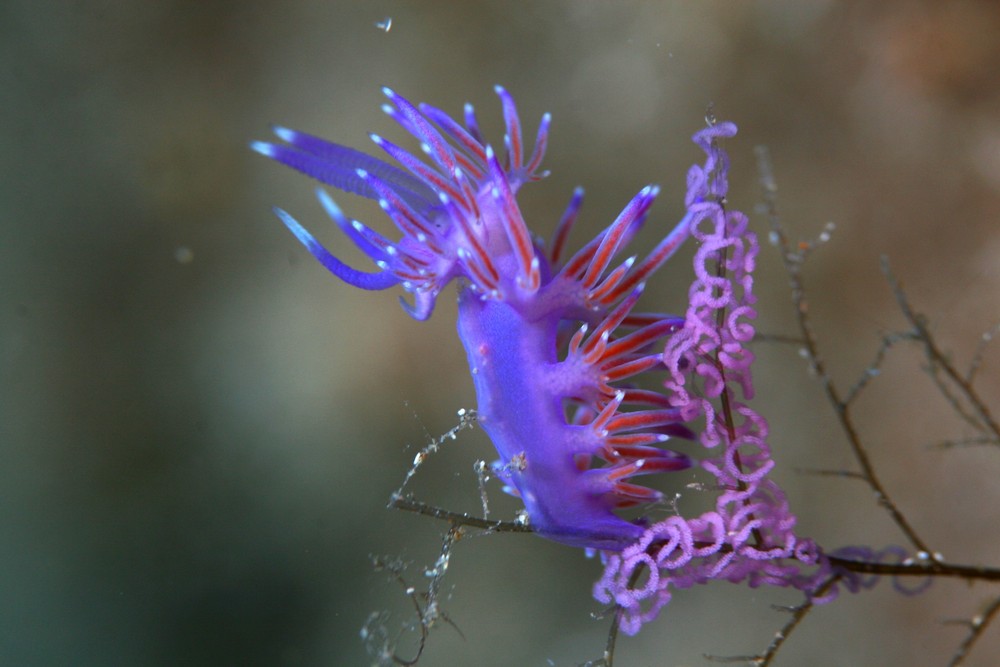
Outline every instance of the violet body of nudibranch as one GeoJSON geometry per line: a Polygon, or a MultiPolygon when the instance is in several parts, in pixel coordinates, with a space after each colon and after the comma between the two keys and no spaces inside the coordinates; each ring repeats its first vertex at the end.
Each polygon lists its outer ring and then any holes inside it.
{"type": "Polygon", "coordinates": [[[541,535],[571,545],[618,552],[641,537],[645,527],[617,516],[615,509],[659,501],[661,493],[628,481],[637,475],[689,469],[689,457],[661,446],[672,437],[692,437],[675,406],[662,394],[622,384],[624,380],[662,366],[662,342],[683,325],[683,318],[633,311],[646,281],[689,236],[690,213],[642,260],[630,257],[617,263],[615,258],[645,222],[659,188],[643,187],[609,227],[566,260],[566,239],[583,199],[578,189],[547,247],[530,233],[514,196],[522,185],[545,176],[538,171],[545,150],[550,117],[543,115],[532,154],[527,156],[513,97],[497,86],[506,125],[503,159],[481,137],[472,107],[466,105],[463,126],[435,107],[414,105],[387,88],[385,111],[419,141],[425,160],[375,134],[370,138],[403,169],[363,153],[285,128],[274,129],[283,144],[254,142],[252,149],[334,187],[375,199],[403,236],[394,242],[362,223],[347,219],[324,191],[318,197],[331,218],[361,251],[373,259],[378,271],[362,272],[342,263],[284,210],[275,209],[278,216],[321,263],[341,280],[362,289],[381,290],[400,284],[414,299],[403,307],[417,320],[429,318],[439,293],[452,279],[459,278],[458,332],[466,351],[478,399],[477,417],[500,456],[493,469],[523,501],[532,528],[541,535]]]}

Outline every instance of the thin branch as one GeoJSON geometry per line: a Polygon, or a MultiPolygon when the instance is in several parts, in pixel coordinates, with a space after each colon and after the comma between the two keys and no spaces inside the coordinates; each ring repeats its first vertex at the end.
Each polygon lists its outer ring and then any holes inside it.
{"type": "Polygon", "coordinates": [[[420,502],[409,496],[392,495],[387,508],[413,512],[448,522],[455,526],[478,528],[491,533],[496,532],[506,532],[529,533],[533,532],[530,526],[525,523],[493,520],[471,516],[467,513],[458,513],[449,511],[420,502]]]}
{"type": "Polygon", "coordinates": [[[907,298],[900,282],[891,271],[887,258],[882,257],[882,270],[890,284],[899,306],[905,317],[914,329],[924,346],[928,360],[933,368],[939,368],[962,393],[972,408],[978,421],[982,424],[981,428],[989,431],[1000,442],[1000,426],[969,381],[961,376],[938,346],[927,327],[925,318],[914,311],[907,298]]]}
{"type": "Polygon", "coordinates": [[[827,370],[820,354],[815,333],[808,315],[808,303],[805,294],[801,270],[802,263],[812,246],[807,243],[800,243],[794,251],[779,219],[776,200],[776,187],[769,155],[765,147],[757,147],[757,155],[765,208],[771,227],[771,239],[780,248],[782,260],[789,278],[796,317],[808,358],[834,410],[864,476],[879,502],[889,513],[893,520],[915,548],[919,551],[927,553],[931,551],[890,497],[876,473],[851,417],[849,406],[842,398],[827,370]]]}
{"type": "Polygon", "coordinates": [[[473,468],[476,475],[479,488],[480,496],[483,512],[483,519],[489,519],[489,508],[488,495],[486,485],[489,479],[489,468],[485,461],[480,459],[474,463],[473,468]]]}
{"type": "Polygon", "coordinates": [[[384,612],[370,615],[368,621],[362,629],[361,636],[380,666],[394,665],[412,667],[418,663],[425,649],[430,632],[438,620],[442,620],[455,629],[464,640],[464,634],[440,607],[438,603],[441,583],[448,567],[452,547],[461,535],[461,528],[452,526],[444,536],[441,552],[432,568],[425,570],[424,574],[428,581],[427,591],[420,592],[406,580],[403,574],[407,566],[399,559],[378,556],[371,558],[376,571],[387,571],[402,588],[414,607],[419,636],[413,658],[402,658],[396,650],[398,639],[391,641],[386,627],[388,614],[384,612]]]}
{"type": "MultiPolygon", "coordinates": [[[[947,563],[933,558],[927,551],[928,555],[926,559],[895,564],[891,563],[873,562],[828,556],[830,563],[838,569],[857,573],[890,576],[936,577],[948,577],[984,581],[1000,581],[1000,568],[955,564],[947,563]]],[[[533,532],[530,526],[522,523],[487,520],[464,513],[455,513],[425,504],[410,498],[394,498],[388,506],[392,508],[413,512],[436,519],[449,522],[454,527],[472,527],[491,532],[505,532],[528,533],[533,532]]],[[[694,547],[705,548],[707,543],[695,542],[694,547]]],[[[719,553],[727,553],[725,546],[719,553]]]]}
{"type": "MultiPolygon", "coordinates": [[[[609,631],[603,654],[601,658],[585,662],[579,667],[613,667],[615,651],[618,636],[619,636],[621,619],[625,609],[619,605],[615,605],[599,616],[595,615],[595,618],[603,618],[608,612],[612,612],[613,619],[609,631]]],[[[643,567],[637,567],[631,574],[628,584],[628,588],[633,588],[641,576],[644,569],[643,567]]]]}
{"type": "Polygon", "coordinates": [[[766,667],[772,663],[779,650],[789,637],[805,618],[816,606],[814,600],[827,594],[841,579],[841,575],[833,575],[824,582],[800,605],[788,608],[780,607],[781,611],[789,611],[792,615],[789,621],[779,630],[763,653],[751,656],[725,656],[703,655],[708,661],[723,663],[739,663],[750,664],[756,667],[766,667]]]}
{"type": "Polygon", "coordinates": [[[402,496],[404,489],[416,473],[419,468],[431,455],[436,453],[447,440],[455,441],[458,433],[464,430],[473,428],[478,419],[475,410],[460,409],[457,413],[460,422],[447,432],[436,438],[431,438],[428,444],[423,447],[415,456],[411,466],[394,496],[402,496]]]}
{"type": "Polygon", "coordinates": [[[829,469],[795,468],[795,472],[807,475],[844,478],[845,479],[856,479],[862,481],[867,481],[861,473],[845,470],[829,469]]]}
{"type": "Polygon", "coordinates": [[[968,624],[970,629],[969,633],[954,653],[948,667],[958,667],[963,664],[966,658],[975,644],[989,625],[996,617],[1000,609],[1000,596],[992,601],[988,607],[981,613],[969,620],[968,624]]]}
{"type": "Polygon", "coordinates": [[[621,607],[617,607],[612,623],[609,630],[604,653],[604,659],[605,667],[613,667],[615,650],[620,628],[620,622],[623,611],[621,607]]]}
{"type": "MultiPolygon", "coordinates": [[[[401,657],[387,645],[383,646],[380,655],[382,664],[386,664],[390,661],[395,664],[407,667],[417,664],[424,650],[429,632],[429,626],[425,621],[425,611],[421,605],[414,588],[402,577],[403,565],[397,562],[392,562],[380,557],[374,557],[373,562],[376,571],[386,570],[392,573],[392,578],[401,585],[413,605],[418,622],[420,634],[414,656],[410,660],[401,657]]],[[[367,631],[363,629],[362,636],[364,637],[367,631]]]]}
{"type": "Polygon", "coordinates": [[[891,333],[884,336],[873,360],[863,372],[861,376],[849,390],[844,401],[847,405],[853,403],[860,394],[874,378],[879,376],[881,372],[881,366],[885,359],[889,350],[898,342],[916,339],[915,335],[911,331],[902,333],[891,333]]]}
{"type": "MultiPolygon", "coordinates": [[[[721,359],[721,350],[717,348],[708,361],[713,364],[720,379],[723,387],[719,397],[722,413],[722,418],[726,431],[727,445],[733,443],[736,439],[736,430],[733,415],[733,408],[731,404],[731,392],[725,366],[721,359]]],[[[728,255],[728,246],[723,245],[717,252],[716,263],[716,278],[721,281],[726,280],[726,267],[728,255]]],[[[726,308],[719,308],[716,314],[715,331],[721,331],[725,328],[726,308]]],[[[759,548],[765,544],[760,530],[755,527],[752,531],[754,542],[759,548]]],[[[733,453],[733,461],[738,470],[743,471],[740,451],[736,449],[733,453]]],[[[748,487],[744,479],[737,479],[738,490],[745,493],[748,487]]],[[[726,211],[724,199],[718,202],[725,220],[729,219],[726,211]]],[[[716,298],[721,293],[721,287],[713,288],[716,298]]],[[[747,497],[743,502],[744,506],[749,506],[751,502],[747,497]]],[[[750,514],[748,518],[751,523],[755,521],[754,515],[750,514]]],[[[713,119],[709,112],[708,118],[713,119]]]]}
{"type": "Polygon", "coordinates": [[[988,436],[977,436],[966,438],[945,440],[940,442],[929,445],[930,448],[939,449],[961,448],[990,445],[1000,445],[1000,441],[995,438],[988,436]]]}
{"type": "Polygon", "coordinates": [[[864,561],[828,556],[830,563],[837,568],[856,573],[900,577],[936,577],[959,578],[969,581],[993,581],[1000,582],[1000,568],[947,563],[936,559],[929,553],[927,559],[908,561],[899,564],[864,561]]]}
{"type": "Polygon", "coordinates": [[[815,607],[814,599],[823,597],[840,579],[840,575],[834,575],[828,579],[801,605],[795,608],[790,619],[775,635],[768,647],[755,664],[759,667],[767,667],[772,663],[778,651],[788,638],[804,619],[815,607]]]}
{"type": "MultiPolygon", "coordinates": [[[[360,634],[369,652],[380,666],[398,665],[402,667],[412,667],[418,663],[424,651],[431,630],[440,619],[450,625],[464,638],[462,632],[441,608],[439,602],[441,583],[448,569],[453,546],[462,536],[465,525],[481,523],[481,527],[491,532],[506,530],[502,523],[452,513],[422,504],[403,494],[403,490],[429,456],[437,452],[446,440],[455,440],[458,432],[473,426],[476,420],[475,412],[459,410],[459,424],[438,438],[430,438],[430,442],[418,452],[400,487],[390,498],[389,507],[415,511],[446,520],[453,514],[461,520],[450,520],[449,529],[445,535],[440,553],[434,564],[423,571],[428,582],[426,591],[419,591],[408,583],[403,574],[406,566],[401,560],[378,557],[373,558],[374,569],[388,571],[394,580],[401,585],[414,608],[419,634],[413,658],[402,658],[397,651],[398,637],[392,638],[387,628],[388,612],[376,612],[370,615],[360,634]]],[[[483,491],[484,516],[488,511],[484,489],[483,491]]]]}
{"type": "Polygon", "coordinates": [[[940,393],[958,416],[974,429],[981,432],[985,430],[985,426],[979,418],[968,408],[963,403],[961,399],[949,385],[947,378],[942,376],[942,368],[931,360],[925,368],[932,381],[940,393]]]}

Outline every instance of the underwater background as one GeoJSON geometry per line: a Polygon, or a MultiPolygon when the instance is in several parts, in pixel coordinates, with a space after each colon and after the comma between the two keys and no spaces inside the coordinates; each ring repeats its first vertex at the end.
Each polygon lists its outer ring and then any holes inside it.
{"type": "MultiPolygon", "coordinates": [[[[526,185],[518,201],[531,229],[549,235],[577,184],[588,193],[572,244],[592,238],[648,182],[663,188],[635,251],[647,249],[682,217],[686,168],[700,157],[689,136],[703,126],[707,107],[741,128],[726,145],[732,159],[730,199],[766,240],[754,146],[767,145],[773,158],[781,218],[793,237],[815,238],[831,220],[837,228],[804,268],[810,311],[833,378],[848,388],[871,361],[883,335],[904,325],[878,264],[884,254],[946,349],[965,365],[1000,312],[1000,5],[988,0],[865,3],[800,0],[669,2],[222,1],[32,3],[14,0],[0,8],[0,620],[0,663],[12,665],[363,665],[371,661],[358,633],[371,612],[387,608],[393,633],[412,613],[401,586],[371,568],[371,554],[402,557],[415,584],[437,556],[444,524],[384,508],[422,445],[457,424],[456,411],[476,406],[455,324],[454,290],[446,291],[429,323],[412,322],[391,293],[365,294],[331,278],[270,212],[278,203],[355,266],[362,260],[324,215],[309,181],[250,152],[248,141],[269,138],[272,122],[374,153],[368,130],[412,146],[380,109],[383,85],[457,115],[466,101],[474,103],[485,134],[499,144],[502,120],[494,83],[514,94],[529,138],[546,110],[553,118],[543,182],[526,185]]],[[[457,629],[443,625],[430,637],[421,665],[573,665],[601,655],[608,625],[589,593],[601,567],[578,550],[529,536],[495,535],[460,541],[452,556],[444,607],[457,629]]],[[[855,410],[858,427],[894,499],[950,561],[995,564],[1000,550],[1000,459],[992,448],[933,448],[964,428],[924,371],[918,348],[896,349],[855,410]]],[[[757,410],[769,418],[779,480],[800,520],[798,531],[827,547],[905,542],[862,484],[801,473],[801,468],[848,469],[853,461],[832,412],[794,345],[756,343],[757,410]]],[[[994,590],[941,580],[919,598],[900,597],[887,584],[816,611],[782,651],[778,665],[945,664],[964,632],[943,622],[970,616],[994,590]]],[[[619,642],[616,665],[700,665],[703,654],[734,655],[760,650],[786,619],[770,605],[798,603],[797,593],[714,584],[678,593],[656,623],[619,642]]],[[[473,462],[494,455],[482,431],[464,432],[420,470],[411,487],[425,502],[470,513],[481,507],[473,462]]],[[[764,244],[757,274],[761,333],[795,334],[787,280],[774,247],[764,244]]],[[[642,301],[655,311],[684,312],[691,248],[683,251],[648,285],[642,301]]],[[[386,233],[391,228],[373,202],[338,193],[344,211],[386,233]]],[[[995,349],[980,374],[980,392],[996,406],[1000,365],[995,349]]],[[[1000,648],[994,626],[967,665],[991,665],[1000,648]]],[[[519,505],[492,485],[491,511],[510,519],[519,505]]],[[[682,472],[660,482],[668,493],[694,494],[682,472]]]]}

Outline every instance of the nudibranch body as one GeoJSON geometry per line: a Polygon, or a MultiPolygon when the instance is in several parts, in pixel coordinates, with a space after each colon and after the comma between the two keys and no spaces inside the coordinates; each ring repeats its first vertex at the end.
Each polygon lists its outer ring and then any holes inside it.
{"type": "Polygon", "coordinates": [[[520,121],[512,97],[498,86],[506,128],[504,161],[482,139],[472,107],[466,105],[463,126],[435,107],[414,105],[387,88],[385,111],[419,141],[427,161],[374,134],[372,140],[404,169],[354,150],[281,127],[274,131],[284,144],[254,142],[251,148],[334,187],[375,199],[403,235],[397,243],[345,215],[323,190],[318,198],[334,222],[377,266],[378,272],[363,272],[343,264],[287,213],[276,208],[277,215],[324,266],[345,282],[364,289],[381,290],[399,284],[414,298],[403,306],[417,320],[429,318],[439,293],[452,279],[459,278],[458,333],[466,351],[478,399],[477,416],[500,456],[492,469],[524,503],[531,527],[541,535],[571,545],[617,551],[638,540],[645,528],[618,516],[615,509],[658,501],[661,493],[628,481],[637,475],[687,469],[692,463],[687,456],[661,447],[671,437],[692,437],[664,395],[622,383],[631,377],[662,367],[662,341],[683,324],[682,318],[633,311],[646,281],[689,235],[689,214],[640,262],[633,256],[615,265],[615,258],[643,225],[659,188],[643,187],[610,226],[568,259],[563,258],[567,237],[582,202],[582,190],[576,191],[547,248],[529,232],[514,195],[523,184],[544,177],[538,170],[545,151],[550,117],[543,115],[532,154],[525,155],[520,121]]]}

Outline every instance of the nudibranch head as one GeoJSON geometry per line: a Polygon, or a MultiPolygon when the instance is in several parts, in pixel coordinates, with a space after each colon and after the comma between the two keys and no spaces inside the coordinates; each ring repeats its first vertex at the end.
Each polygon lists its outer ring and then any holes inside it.
{"type": "Polygon", "coordinates": [[[521,185],[544,177],[539,168],[546,148],[550,116],[543,115],[532,152],[526,154],[520,121],[512,96],[497,85],[506,127],[503,159],[483,139],[472,107],[466,104],[463,125],[428,104],[416,106],[386,87],[386,112],[420,143],[423,159],[376,134],[370,137],[399,167],[344,146],[285,128],[274,129],[283,144],[254,142],[251,148],[336,188],[375,199],[402,234],[394,242],[360,222],[348,219],[324,191],[318,194],[325,211],[360,250],[374,261],[377,272],[359,271],[337,259],[284,210],[276,209],[277,215],[324,266],[343,281],[362,289],[381,290],[400,284],[414,299],[403,307],[418,321],[428,318],[443,287],[460,277],[458,328],[477,392],[479,421],[500,453],[493,469],[524,502],[532,528],[546,537],[577,546],[619,551],[642,536],[643,526],[617,516],[615,509],[659,501],[661,493],[628,481],[638,475],[687,469],[692,463],[686,455],[662,448],[670,438],[693,436],[681,422],[679,409],[662,394],[625,383],[630,378],[662,367],[662,342],[684,324],[682,318],[634,310],[646,282],[689,235],[689,214],[642,260],[633,256],[615,265],[615,259],[643,225],[660,189],[651,185],[640,190],[612,224],[568,259],[563,259],[567,237],[583,201],[583,190],[577,190],[547,247],[529,232],[515,197],[521,185]]]}

